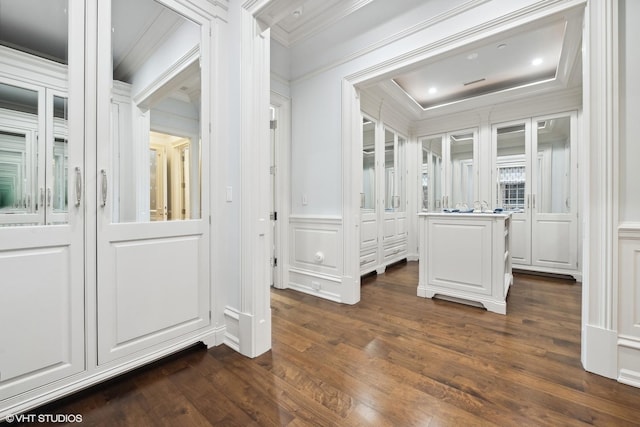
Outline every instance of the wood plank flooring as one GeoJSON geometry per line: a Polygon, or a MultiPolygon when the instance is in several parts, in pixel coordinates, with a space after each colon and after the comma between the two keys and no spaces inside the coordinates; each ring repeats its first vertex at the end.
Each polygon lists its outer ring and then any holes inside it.
{"type": "Polygon", "coordinates": [[[580,363],[580,314],[581,288],[580,283],[518,274],[508,298],[508,314],[504,316],[460,304],[416,297],[417,263],[411,262],[391,267],[385,274],[363,278],[361,303],[353,306],[341,305],[288,290],[272,290],[273,328],[273,350],[255,359],[248,359],[223,346],[212,349],[192,348],[134,372],[39,409],[37,413],[82,414],[84,425],[113,426],[480,426],[572,426],[577,425],[640,426],[640,390],[584,371],[580,363]]]}

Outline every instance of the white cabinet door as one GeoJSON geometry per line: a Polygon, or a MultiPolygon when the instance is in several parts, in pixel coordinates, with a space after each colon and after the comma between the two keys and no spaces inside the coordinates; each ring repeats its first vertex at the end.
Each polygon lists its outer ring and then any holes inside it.
{"type": "Polygon", "coordinates": [[[531,120],[526,120],[499,124],[492,127],[492,144],[494,156],[494,164],[492,180],[495,184],[492,190],[493,202],[490,206],[504,210],[511,213],[512,233],[510,244],[511,257],[514,263],[527,265],[531,264],[531,168],[531,120]]]}
{"type": "Polygon", "coordinates": [[[493,191],[494,205],[512,213],[512,229],[511,252],[514,265],[526,267],[538,267],[543,271],[577,270],[577,204],[575,198],[577,194],[576,113],[572,112],[494,125],[492,135],[494,162],[493,178],[495,185],[493,191]]]}
{"type": "Polygon", "coordinates": [[[377,246],[378,237],[377,208],[377,182],[376,175],[377,171],[376,144],[376,139],[375,135],[376,123],[371,119],[363,117],[362,136],[362,185],[360,213],[361,217],[360,240],[361,251],[370,251],[371,248],[377,246]]]}
{"type": "Polygon", "coordinates": [[[81,1],[51,2],[43,0],[40,8],[31,9],[20,2],[3,2],[3,19],[19,21],[28,13],[30,19],[44,27],[53,22],[67,22],[57,41],[16,36],[15,44],[21,51],[0,46],[0,210],[0,341],[0,401],[69,376],[84,370],[84,221],[85,203],[83,199],[82,178],[84,167],[84,23],[84,5],[81,1]]]}
{"type": "Polygon", "coordinates": [[[577,191],[576,119],[576,113],[565,113],[533,119],[534,127],[532,149],[534,156],[532,163],[534,189],[531,202],[533,219],[532,239],[532,264],[536,266],[577,270],[577,202],[575,198],[577,191]]]}
{"type": "Polygon", "coordinates": [[[99,8],[98,109],[98,117],[113,117],[98,123],[97,199],[98,207],[98,290],[98,363],[103,364],[148,349],[206,326],[210,323],[209,270],[209,212],[208,208],[209,156],[209,124],[200,119],[211,115],[207,96],[209,68],[199,53],[209,50],[209,27],[188,9],[169,1],[170,6],[149,0],[132,9],[126,0],[100,1],[99,8]],[[117,32],[127,15],[137,13],[136,20],[145,31],[141,38],[138,32],[117,32]],[[163,147],[164,154],[162,169],[155,162],[158,147],[163,147]],[[118,97],[113,96],[111,87],[117,87],[118,97]],[[158,215],[158,205],[164,212],[158,215]]]}

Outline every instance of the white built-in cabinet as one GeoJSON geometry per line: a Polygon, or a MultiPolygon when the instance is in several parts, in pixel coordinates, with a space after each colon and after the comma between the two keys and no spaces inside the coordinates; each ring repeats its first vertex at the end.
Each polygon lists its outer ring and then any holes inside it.
{"type": "Polygon", "coordinates": [[[577,161],[577,112],[566,112],[489,125],[491,138],[480,140],[478,127],[428,136],[420,139],[421,161],[419,181],[421,208],[422,212],[439,212],[443,210],[493,211],[497,207],[512,214],[511,256],[514,268],[580,276],[578,260],[577,161]]]}
{"type": "MultiPolygon", "coordinates": [[[[42,1],[43,14],[34,12],[33,26],[62,22],[62,58],[47,52],[37,53],[44,44],[19,45],[29,37],[16,37],[12,48],[0,45],[0,269],[2,273],[0,312],[0,417],[30,408],[125,371],[199,341],[211,344],[216,340],[211,318],[209,178],[211,95],[211,29],[217,9],[208,2],[168,0],[127,2],[123,0],[85,2],[80,0],[42,1]],[[85,40],[97,43],[97,49],[85,49],[85,40]]],[[[9,16],[19,16],[20,1],[2,10],[9,16]]],[[[25,35],[33,29],[23,23],[25,35]]]]}
{"type": "Polygon", "coordinates": [[[481,304],[489,311],[506,315],[508,290],[513,281],[510,251],[511,218],[509,214],[501,213],[439,213],[428,212],[419,214],[420,264],[417,296],[429,298],[436,296],[452,298],[457,302],[481,304]]]}
{"type": "Polygon", "coordinates": [[[361,275],[374,271],[382,273],[388,265],[407,257],[407,138],[385,125],[365,116],[363,120],[363,146],[362,150],[363,178],[363,186],[361,196],[360,259],[361,275]]]}
{"type": "MultiPolygon", "coordinates": [[[[82,371],[85,365],[84,290],[84,239],[85,215],[82,197],[84,154],[82,123],[75,122],[82,110],[83,99],[78,87],[68,85],[68,71],[66,66],[34,57],[0,45],[0,270],[2,274],[0,304],[0,410],[8,399],[42,385],[54,382],[82,371]]],[[[70,61],[78,58],[70,55],[70,61]]]]}
{"type": "Polygon", "coordinates": [[[513,222],[512,259],[515,268],[528,269],[553,273],[565,273],[578,275],[577,147],[576,139],[577,119],[575,111],[492,125],[492,183],[492,205],[512,213],[513,222]]]}

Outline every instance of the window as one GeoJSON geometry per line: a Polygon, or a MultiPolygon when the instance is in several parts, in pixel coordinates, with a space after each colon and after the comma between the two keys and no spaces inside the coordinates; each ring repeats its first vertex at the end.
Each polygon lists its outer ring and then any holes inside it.
{"type": "Polygon", "coordinates": [[[525,200],[525,186],[526,178],[524,166],[510,166],[508,167],[499,167],[499,183],[500,189],[499,196],[502,200],[498,200],[498,205],[507,211],[520,211],[524,210],[525,200]]]}

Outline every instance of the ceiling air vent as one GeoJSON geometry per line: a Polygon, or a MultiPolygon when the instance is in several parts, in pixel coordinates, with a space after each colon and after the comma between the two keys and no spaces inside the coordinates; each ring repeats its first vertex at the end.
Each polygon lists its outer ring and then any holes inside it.
{"type": "Polygon", "coordinates": [[[486,80],[486,78],[482,78],[480,79],[464,83],[463,85],[466,86],[478,83],[486,80]]]}

